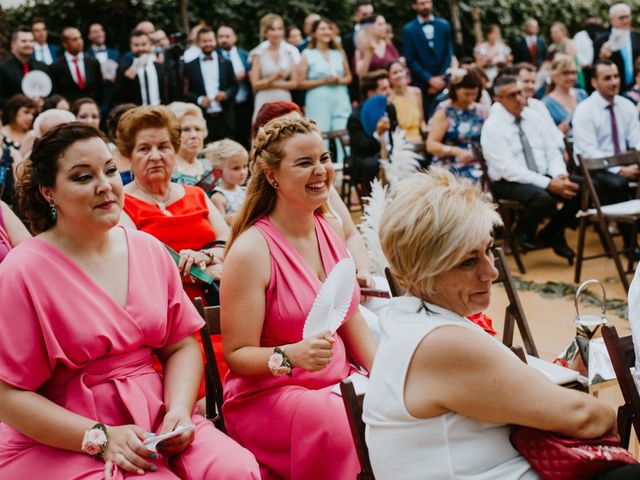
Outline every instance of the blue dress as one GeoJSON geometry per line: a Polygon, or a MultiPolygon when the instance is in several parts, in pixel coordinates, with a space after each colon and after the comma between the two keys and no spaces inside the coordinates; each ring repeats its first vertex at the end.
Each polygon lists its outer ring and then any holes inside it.
{"type": "MultiPolygon", "coordinates": [[[[321,132],[341,130],[346,128],[347,121],[352,111],[348,90],[345,85],[323,85],[307,91],[305,103],[305,112],[307,117],[316,121],[321,132]]],[[[340,77],[345,76],[342,53],[337,50],[329,50],[329,56],[328,60],[316,49],[304,49],[303,54],[307,60],[308,68],[307,79],[316,80],[331,76],[340,77]]]]}
{"type": "MultiPolygon", "coordinates": [[[[544,103],[556,125],[558,125],[565,121],[571,122],[573,112],[568,112],[563,105],[562,105],[556,100],[547,95],[540,100],[544,103]]],[[[585,100],[588,96],[587,91],[577,88],[574,89],[576,96],[576,105],[585,100]]]]}
{"type": "MultiPolygon", "coordinates": [[[[465,110],[457,109],[450,104],[444,104],[439,106],[436,110],[444,110],[447,123],[447,129],[444,137],[440,142],[446,145],[458,147],[465,149],[471,149],[472,144],[480,142],[480,137],[482,126],[487,117],[488,113],[485,107],[477,102],[472,108],[465,110]]],[[[455,157],[444,157],[442,158],[434,158],[434,164],[448,169],[455,174],[476,180],[480,178],[481,174],[479,163],[475,161],[469,164],[460,164],[455,157]]]]}

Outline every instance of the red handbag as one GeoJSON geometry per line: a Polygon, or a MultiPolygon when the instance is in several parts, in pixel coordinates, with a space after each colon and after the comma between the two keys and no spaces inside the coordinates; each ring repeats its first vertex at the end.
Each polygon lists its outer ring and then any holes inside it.
{"type": "Polygon", "coordinates": [[[628,450],[620,446],[619,437],[610,436],[593,439],[578,439],[565,437],[551,432],[527,427],[517,426],[512,432],[511,441],[514,446],[530,464],[535,471],[545,480],[588,480],[606,472],[626,465],[638,463],[628,450]]]}

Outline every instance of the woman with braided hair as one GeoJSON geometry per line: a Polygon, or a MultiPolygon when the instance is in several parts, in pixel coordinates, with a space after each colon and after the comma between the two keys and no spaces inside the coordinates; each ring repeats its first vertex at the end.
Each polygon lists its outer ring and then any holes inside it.
{"type": "Polygon", "coordinates": [[[307,119],[278,119],[270,122],[258,132],[251,155],[252,175],[243,209],[234,224],[225,262],[225,276],[221,286],[223,345],[230,372],[226,379],[224,413],[228,433],[255,455],[261,466],[262,478],[354,479],[360,469],[342,400],[330,391],[332,387],[355,371],[349,357],[367,370],[372,363],[375,347],[364,320],[358,312],[359,292],[354,275],[354,289],[349,310],[340,328],[332,335],[329,330],[303,340],[302,334],[305,321],[323,281],[338,262],[348,256],[339,224],[326,208],[334,172],[328,151],[315,124],[307,119]]]}

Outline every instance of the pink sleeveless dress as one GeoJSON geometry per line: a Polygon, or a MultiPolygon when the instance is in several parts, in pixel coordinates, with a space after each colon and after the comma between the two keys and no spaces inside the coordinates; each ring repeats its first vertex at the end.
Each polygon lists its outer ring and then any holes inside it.
{"type": "MultiPolygon", "coordinates": [[[[347,358],[343,341],[336,332],[332,360],[325,369],[315,372],[294,368],[292,376],[275,377],[271,375],[242,377],[229,372],[225,384],[225,401],[223,409],[228,434],[255,455],[260,464],[262,479],[355,479],[360,469],[342,399],[331,391],[332,387],[355,371],[347,358]]],[[[284,236],[267,218],[263,217],[254,224],[267,241],[271,257],[271,278],[266,294],[266,308],[260,346],[269,347],[301,341],[304,323],[322,283],[284,236]]],[[[348,253],[331,227],[319,213],[314,218],[317,239],[324,268],[327,275],[340,260],[347,257],[348,253]]],[[[354,278],[354,292],[346,322],[357,312],[360,294],[354,278]]]]}

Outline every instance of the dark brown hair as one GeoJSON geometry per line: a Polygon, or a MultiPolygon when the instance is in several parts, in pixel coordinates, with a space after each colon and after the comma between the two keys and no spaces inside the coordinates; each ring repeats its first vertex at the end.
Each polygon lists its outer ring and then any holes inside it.
{"type": "Polygon", "coordinates": [[[93,98],[87,97],[83,97],[76,100],[71,104],[70,111],[76,116],[77,116],[82,106],[86,104],[92,104],[96,106],[99,112],[100,108],[97,102],[93,98]]]}
{"type": "Polygon", "coordinates": [[[474,66],[473,68],[463,69],[467,71],[463,76],[458,79],[454,78],[450,81],[448,95],[452,102],[458,101],[457,90],[464,88],[470,89],[477,88],[478,90],[477,102],[480,98],[482,93],[482,78],[474,66]]]}
{"type": "Polygon", "coordinates": [[[41,137],[35,140],[30,158],[21,164],[20,181],[16,188],[19,209],[26,217],[30,223],[32,232],[37,234],[47,230],[55,225],[55,221],[51,216],[51,208],[46,200],[40,192],[40,187],[54,187],[59,165],[59,160],[70,147],[77,142],[94,138],[98,138],[107,143],[106,137],[96,128],[79,122],[73,122],[60,125],[52,129],[41,137]]]}
{"type": "Polygon", "coordinates": [[[6,125],[13,124],[21,107],[22,108],[25,107],[29,108],[36,109],[36,103],[30,98],[25,95],[21,94],[16,94],[8,99],[2,112],[2,122],[6,125]]]}

